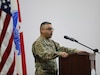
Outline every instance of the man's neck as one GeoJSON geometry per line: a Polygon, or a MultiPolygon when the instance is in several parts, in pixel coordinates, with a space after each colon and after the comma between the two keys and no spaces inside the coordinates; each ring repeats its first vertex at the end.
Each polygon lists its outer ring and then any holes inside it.
{"type": "Polygon", "coordinates": [[[47,40],[51,39],[50,38],[46,38],[45,36],[41,35],[41,37],[47,40]]]}

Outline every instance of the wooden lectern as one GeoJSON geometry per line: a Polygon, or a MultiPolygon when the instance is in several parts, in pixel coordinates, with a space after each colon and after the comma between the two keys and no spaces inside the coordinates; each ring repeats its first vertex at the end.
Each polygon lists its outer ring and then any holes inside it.
{"type": "Polygon", "coordinates": [[[87,53],[85,54],[72,54],[70,55],[66,58],[64,58],[60,57],[59,60],[59,75],[91,75],[91,69],[95,69],[95,54],[90,53],[92,54],[87,53]]]}

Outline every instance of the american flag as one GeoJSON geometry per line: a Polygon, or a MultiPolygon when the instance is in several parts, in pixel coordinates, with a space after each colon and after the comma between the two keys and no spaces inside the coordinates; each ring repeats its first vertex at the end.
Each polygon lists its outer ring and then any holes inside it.
{"type": "Polygon", "coordinates": [[[18,0],[0,0],[0,75],[27,75],[26,63],[25,56],[24,42],[23,37],[23,32],[20,32],[20,26],[21,20],[19,3],[18,0]]]}

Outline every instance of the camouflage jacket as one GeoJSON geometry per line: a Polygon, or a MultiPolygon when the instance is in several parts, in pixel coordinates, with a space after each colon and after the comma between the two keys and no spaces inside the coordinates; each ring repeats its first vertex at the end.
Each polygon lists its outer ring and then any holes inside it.
{"type": "Polygon", "coordinates": [[[59,56],[59,52],[62,51],[69,53],[69,54],[74,53],[75,53],[76,50],[74,49],[63,47],[62,47],[56,42],[50,39],[46,39],[40,36],[33,44],[32,47],[32,52],[34,56],[35,60],[35,64],[36,70],[41,69],[49,72],[53,72],[57,71],[57,67],[56,60],[55,58],[59,56]]]}

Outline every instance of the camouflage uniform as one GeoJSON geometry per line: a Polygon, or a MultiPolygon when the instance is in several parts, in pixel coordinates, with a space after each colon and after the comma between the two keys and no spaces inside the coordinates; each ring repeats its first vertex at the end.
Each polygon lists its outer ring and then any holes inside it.
{"type": "Polygon", "coordinates": [[[50,39],[46,39],[40,36],[33,44],[32,47],[32,52],[35,58],[35,66],[36,68],[35,75],[57,75],[57,68],[56,59],[55,58],[59,56],[59,52],[62,51],[64,51],[68,53],[73,53],[77,50],[63,47],[60,47],[60,45],[52,40],[50,39]]]}

